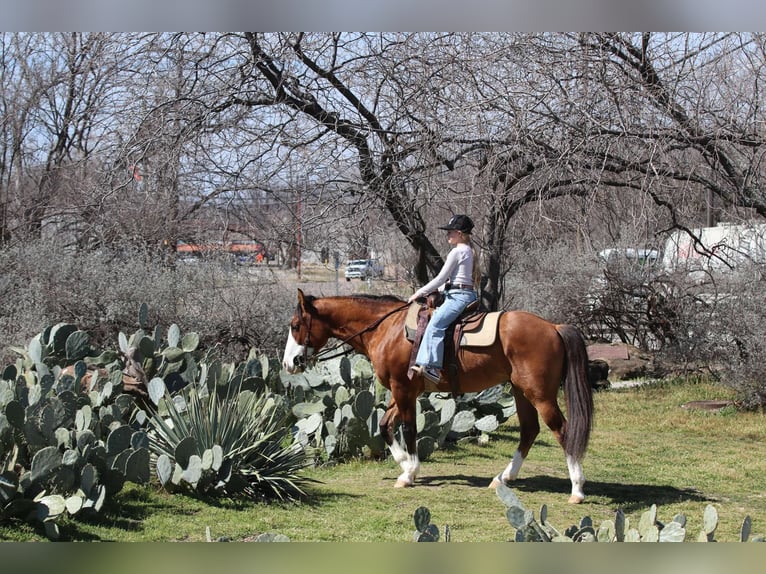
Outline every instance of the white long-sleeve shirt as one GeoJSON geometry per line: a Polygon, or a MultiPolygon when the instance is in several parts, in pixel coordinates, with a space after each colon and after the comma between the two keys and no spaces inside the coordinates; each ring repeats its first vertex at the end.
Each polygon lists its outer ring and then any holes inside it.
{"type": "Polygon", "coordinates": [[[441,270],[437,276],[428,283],[419,289],[416,293],[417,297],[423,297],[436,290],[449,281],[452,284],[458,284],[473,285],[473,252],[470,246],[465,243],[458,243],[449,253],[441,270]]]}

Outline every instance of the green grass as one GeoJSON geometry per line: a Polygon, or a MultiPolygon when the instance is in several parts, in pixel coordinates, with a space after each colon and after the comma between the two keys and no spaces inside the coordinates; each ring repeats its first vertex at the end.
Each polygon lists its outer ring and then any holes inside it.
{"type": "MultiPolygon", "coordinates": [[[[766,535],[766,495],[763,488],[766,475],[766,416],[761,413],[712,412],[681,408],[688,401],[731,398],[728,390],[706,383],[684,382],[596,393],[596,422],[584,468],[587,480],[585,504],[567,505],[570,485],[562,452],[547,429],[542,430],[516,482],[511,485],[526,507],[539,516],[540,505],[547,504],[550,522],[562,530],[589,515],[597,526],[621,507],[634,525],[652,504],[657,504],[659,520],[667,522],[678,512],[687,515],[687,540],[694,540],[702,526],[703,510],[710,503],[719,511],[718,541],[736,541],[744,516],[751,515],[754,535],[766,535]]],[[[264,532],[282,533],[294,541],[405,542],[412,540],[414,510],[421,505],[430,508],[433,522],[443,531],[448,525],[452,541],[501,542],[513,539],[514,531],[505,518],[505,508],[488,485],[492,477],[505,467],[513,454],[518,437],[515,417],[501,426],[487,446],[465,443],[436,453],[423,464],[416,488],[393,489],[399,468],[392,460],[354,462],[333,467],[312,469],[307,475],[322,482],[309,487],[311,498],[299,504],[268,504],[222,500],[205,501],[164,493],[156,487],[127,486],[96,520],[67,521],[62,529],[67,540],[152,541],[204,541],[208,526],[213,539],[247,540],[264,532]]],[[[0,539],[21,541],[45,539],[41,533],[25,525],[0,525],[0,539]]]]}

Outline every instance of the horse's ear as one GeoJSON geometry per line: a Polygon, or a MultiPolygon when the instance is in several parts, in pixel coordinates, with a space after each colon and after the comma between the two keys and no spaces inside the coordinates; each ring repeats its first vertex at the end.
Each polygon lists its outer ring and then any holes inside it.
{"type": "Polygon", "coordinates": [[[305,296],[303,292],[299,287],[298,289],[298,295],[299,307],[303,310],[305,310],[305,296]]]}

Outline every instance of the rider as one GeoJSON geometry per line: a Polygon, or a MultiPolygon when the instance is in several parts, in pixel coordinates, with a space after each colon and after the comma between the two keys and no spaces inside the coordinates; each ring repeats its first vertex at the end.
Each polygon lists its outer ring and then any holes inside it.
{"type": "Polygon", "coordinates": [[[444,290],[444,301],[434,312],[425,330],[413,369],[432,382],[438,383],[441,377],[441,369],[443,364],[444,338],[446,330],[468,305],[477,299],[476,286],[479,280],[478,260],[471,239],[471,233],[474,226],[468,215],[454,215],[447,224],[438,228],[447,231],[447,240],[452,247],[440,272],[434,279],[416,291],[408,300],[410,302],[423,297],[443,286],[444,290]]]}

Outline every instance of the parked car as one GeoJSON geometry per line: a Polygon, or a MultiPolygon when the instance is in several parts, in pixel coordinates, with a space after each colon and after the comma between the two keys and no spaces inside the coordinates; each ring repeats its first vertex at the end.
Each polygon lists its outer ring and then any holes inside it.
{"type": "Polygon", "coordinates": [[[383,267],[377,259],[360,259],[358,260],[352,260],[347,262],[345,270],[345,275],[346,281],[356,278],[363,280],[370,278],[382,277],[384,271],[383,267]]]}
{"type": "Polygon", "coordinates": [[[655,249],[616,248],[608,248],[598,252],[598,257],[603,264],[609,264],[621,261],[626,262],[634,262],[640,265],[654,265],[658,260],[660,256],[660,252],[655,249]]]}

